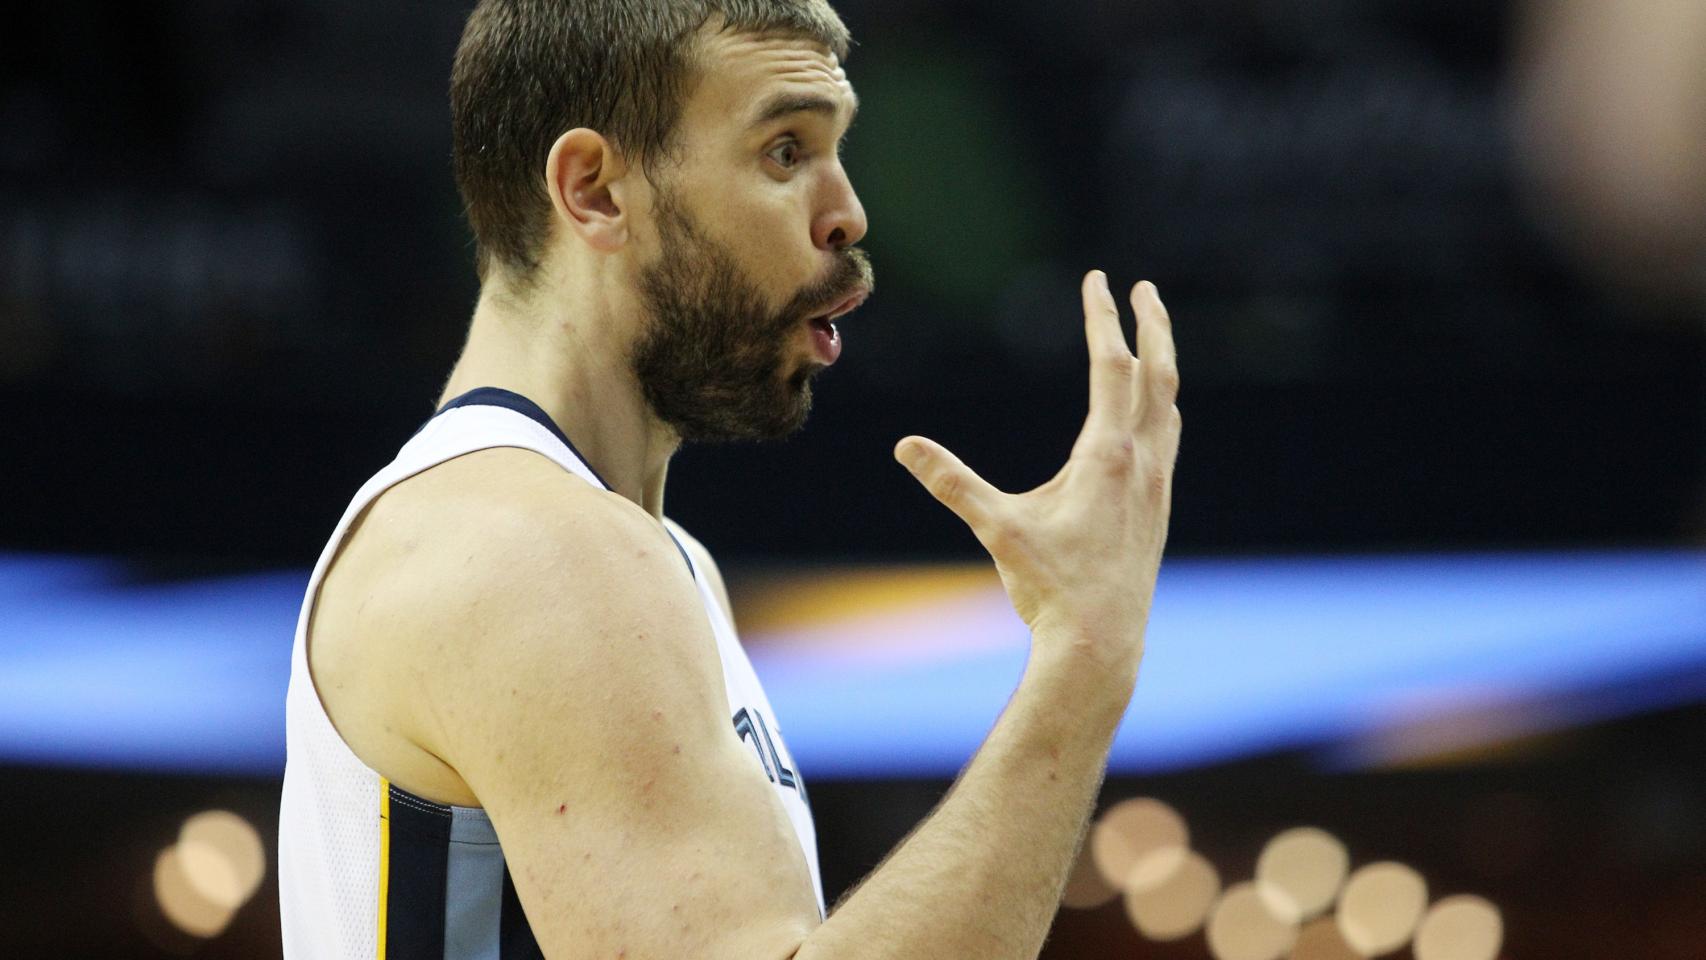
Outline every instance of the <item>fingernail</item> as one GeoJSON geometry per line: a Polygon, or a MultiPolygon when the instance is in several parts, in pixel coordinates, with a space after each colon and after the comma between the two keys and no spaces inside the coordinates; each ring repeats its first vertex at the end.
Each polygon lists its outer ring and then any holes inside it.
{"type": "Polygon", "coordinates": [[[919,445],[915,443],[907,443],[899,446],[896,451],[896,458],[905,466],[909,468],[913,467],[919,456],[919,445]]]}

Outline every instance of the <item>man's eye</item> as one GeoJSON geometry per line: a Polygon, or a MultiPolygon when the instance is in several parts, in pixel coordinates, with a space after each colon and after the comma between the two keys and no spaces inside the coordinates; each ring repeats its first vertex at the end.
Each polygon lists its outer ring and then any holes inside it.
{"type": "Polygon", "coordinates": [[[791,168],[799,162],[801,149],[799,141],[790,139],[777,144],[766,155],[784,168],[791,168]]]}

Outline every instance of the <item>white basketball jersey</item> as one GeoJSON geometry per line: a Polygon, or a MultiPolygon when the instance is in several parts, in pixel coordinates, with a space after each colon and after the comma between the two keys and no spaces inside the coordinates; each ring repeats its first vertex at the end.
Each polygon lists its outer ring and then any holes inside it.
{"type": "MultiPolygon", "coordinates": [[[[483,809],[434,803],[399,788],[363,763],[341,739],[323,708],[307,667],[305,635],[321,581],[355,518],[389,487],[450,459],[477,450],[504,446],[533,450],[597,487],[609,489],[542,409],[523,396],[487,386],[462,395],[443,406],[353,498],[313,570],[296,627],[286,707],[287,757],[279,825],[280,906],[285,960],[506,960],[542,957],[516,895],[498,837],[483,809]]],[[[769,779],[789,815],[811,875],[821,914],[824,906],[814,827],[803,782],[782,739],[780,727],[734,630],[711,588],[682,549],[697,586],[721,659],[731,721],[752,750],[751,775],[769,779]]]]}

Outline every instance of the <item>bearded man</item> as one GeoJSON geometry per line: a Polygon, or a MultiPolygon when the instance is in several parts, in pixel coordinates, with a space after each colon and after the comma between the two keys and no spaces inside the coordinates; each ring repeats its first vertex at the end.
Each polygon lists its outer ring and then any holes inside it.
{"type": "Polygon", "coordinates": [[[355,496],[314,569],[297,627],[287,708],[288,760],[280,819],[280,891],[286,958],[682,958],[740,960],[1036,956],[1052,918],[1134,684],[1166,527],[1179,425],[1170,323],[1151,284],[1132,290],[1142,363],[1130,352],[1105,275],[1091,271],[1081,290],[1091,361],[1090,413],[1067,465],[1048,483],[1021,496],[999,493],[944,449],[920,436],[900,439],[895,456],[981,539],[1033,638],[1029,665],[1008,706],[942,805],[831,912],[825,911],[806,785],[736,635],[719,573],[709,553],[662,513],[668,461],[682,442],[785,437],[806,421],[814,376],[842,353],[836,322],[871,293],[865,214],[840,162],[840,144],[859,105],[842,67],[850,38],[823,0],[481,0],[457,51],[451,91],[456,173],[476,240],[481,296],[437,412],[355,496]]]}

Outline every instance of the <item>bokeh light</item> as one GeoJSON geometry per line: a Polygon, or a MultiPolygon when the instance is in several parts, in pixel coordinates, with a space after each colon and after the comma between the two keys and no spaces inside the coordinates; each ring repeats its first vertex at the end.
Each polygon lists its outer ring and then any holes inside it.
{"type": "Polygon", "coordinates": [[[226,810],[212,810],[191,817],[181,826],[177,843],[161,851],[154,864],[153,890],[163,916],[181,931],[197,938],[212,938],[224,931],[239,908],[254,895],[266,873],[266,854],[257,830],[241,816],[226,810]]]}
{"type": "Polygon", "coordinates": [[[1322,913],[1333,903],[1345,881],[1349,865],[1348,853],[1342,842],[1324,830],[1312,827],[1299,827],[1277,834],[1263,849],[1256,866],[1256,879],[1259,892],[1270,899],[1270,907],[1294,922],[1301,922],[1322,913]]]}
{"type": "Polygon", "coordinates": [[[1299,933],[1298,938],[1289,955],[1289,960],[1365,960],[1363,955],[1347,944],[1332,917],[1319,917],[1305,925],[1299,933]]]}
{"type": "Polygon", "coordinates": [[[1496,960],[1503,938],[1503,922],[1498,908],[1482,897],[1471,895],[1456,895],[1439,901],[1429,910],[1416,931],[1414,949],[1416,960],[1496,960]]]}
{"type": "Polygon", "coordinates": [[[1093,860],[1104,881],[1122,890],[1134,867],[1148,854],[1168,848],[1185,849],[1189,847],[1188,829],[1182,817],[1168,804],[1153,798],[1135,798],[1118,803],[1106,811],[1092,830],[1090,846],[1093,860]]]}
{"type": "Polygon", "coordinates": [[[253,896],[263,879],[266,867],[264,846],[257,830],[239,815],[226,810],[213,810],[197,814],[188,819],[181,829],[178,844],[179,855],[188,880],[205,898],[232,909],[238,908],[253,896]]]}
{"type": "Polygon", "coordinates": [[[1412,936],[1427,906],[1426,881],[1411,867],[1397,862],[1383,861],[1364,866],[1351,875],[1342,893],[1336,918],[1340,932],[1351,947],[1368,956],[1378,956],[1402,947],[1412,936]]]}
{"type": "Polygon", "coordinates": [[[1152,941],[1176,941],[1204,929],[1209,952],[1218,960],[1364,960],[1392,953],[1414,939],[1414,960],[1497,960],[1503,937],[1502,915],[1486,898],[1466,894],[1446,898],[1428,908],[1427,881],[1412,867],[1392,860],[1368,864],[1350,874],[1346,844],[1325,829],[1305,826],[1282,830],[1266,843],[1257,858],[1254,879],[1222,889],[1219,872],[1201,853],[1190,850],[1186,822],[1172,807],[1151,797],[1116,803],[1094,824],[1069,877],[1061,905],[1080,908],[1099,907],[1123,892],[1124,913],[1140,934],[1152,941]]]}
{"type": "Polygon", "coordinates": [[[1183,938],[1201,928],[1220,890],[1220,879],[1214,867],[1198,853],[1177,847],[1157,849],[1142,858],[1129,876],[1124,902],[1127,916],[1138,930],[1151,940],[1164,941],[1183,938]]]}
{"type": "Polygon", "coordinates": [[[224,930],[236,911],[204,896],[187,876],[178,846],[174,845],[161,851],[156,859],[153,874],[153,885],[156,898],[164,916],[181,931],[196,937],[209,938],[216,936],[224,930]]]}
{"type": "Polygon", "coordinates": [[[1082,845],[1063,892],[1062,906],[1074,909],[1094,909],[1111,901],[1119,894],[1118,890],[1103,879],[1093,860],[1089,843],[1082,845]]]}
{"type": "Polygon", "coordinates": [[[1217,960],[1280,960],[1295,943],[1299,932],[1296,924],[1276,913],[1254,883],[1248,881],[1231,886],[1214,906],[1208,920],[1207,938],[1210,951],[1217,960]]]}

